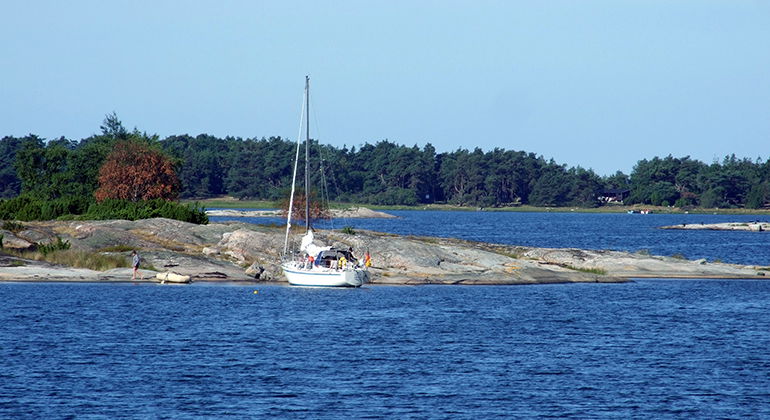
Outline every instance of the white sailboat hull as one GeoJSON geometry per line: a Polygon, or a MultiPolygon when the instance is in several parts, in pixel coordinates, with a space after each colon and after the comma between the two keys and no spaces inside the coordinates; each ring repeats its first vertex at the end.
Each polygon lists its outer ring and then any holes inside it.
{"type": "Polygon", "coordinates": [[[292,262],[282,264],[283,271],[290,285],[297,286],[324,287],[359,287],[369,280],[369,272],[361,268],[348,268],[340,270],[325,268],[315,267],[308,269],[292,262]]]}

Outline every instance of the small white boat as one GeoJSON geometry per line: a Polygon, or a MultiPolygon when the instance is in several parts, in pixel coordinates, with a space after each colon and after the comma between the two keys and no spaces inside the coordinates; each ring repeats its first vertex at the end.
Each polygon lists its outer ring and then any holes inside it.
{"type": "MultiPolygon", "coordinates": [[[[293,258],[288,255],[289,238],[293,211],[298,162],[300,154],[301,134],[297,138],[297,144],[287,218],[286,235],[283,253],[284,262],[280,265],[290,285],[297,286],[328,287],[359,287],[369,280],[370,274],[368,270],[369,261],[368,252],[366,256],[366,263],[357,260],[352,253],[352,249],[343,250],[315,245],[313,231],[310,224],[311,215],[309,209],[309,181],[308,150],[310,141],[309,130],[309,77],[306,77],[305,94],[303,108],[305,119],[305,195],[304,199],[305,211],[306,232],[302,239],[300,248],[293,258]]],[[[303,128],[300,124],[300,134],[303,128]]]]}
{"type": "Polygon", "coordinates": [[[168,271],[156,274],[156,279],[160,280],[160,284],[169,283],[179,283],[177,284],[185,283],[190,283],[190,275],[183,275],[168,271]]]}

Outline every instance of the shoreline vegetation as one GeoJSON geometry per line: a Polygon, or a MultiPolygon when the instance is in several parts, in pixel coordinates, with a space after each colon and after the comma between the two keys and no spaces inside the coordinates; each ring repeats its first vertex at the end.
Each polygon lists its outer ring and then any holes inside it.
{"type": "MultiPolygon", "coordinates": [[[[189,276],[193,282],[277,283],[285,284],[279,265],[285,227],[259,225],[237,222],[213,223],[202,225],[162,218],[135,220],[82,221],[66,220],[16,223],[13,230],[0,229],[4,245],[0,252],[0,282],[131,282],[131,272],[127,260],[130,250],[136,249],[142,257],[143,282],[157,282],[156,274],[189,276]],[[75,268],[65,259],[52,258],[64,253],[83,256],[95,255],[126,260],[125,266],[113,268],[75,268]],[[36,261],[29,253],[38,252],[42,244],[49,256],[36,261]]],[[[704,260],[694,260],[628,252],[524,247],[494,244],[447,238],[406,236],[368,231],[342,230],[319,230],[316,236],[319,241],[358,250],[371,249],[373,261],[371,284],[406,285],[436,284],[497,285],[596,282],[624,282],[634,278],[765,278],[770,275],[770,267],[737,265],[704,260]]]]}

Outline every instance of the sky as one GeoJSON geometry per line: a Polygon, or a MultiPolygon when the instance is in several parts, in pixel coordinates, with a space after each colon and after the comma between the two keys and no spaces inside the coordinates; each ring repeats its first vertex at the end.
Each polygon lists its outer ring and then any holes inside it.
{"type": "Polygon", "coordinates": [[[212,1],[88,1],[4,0],[0,5],[0,137],[34,134],[49,140],[63,136],[76,141],[97,133],[105,115],[115,112],[125,127],[161,136],[205,134],[248,138],[278,136],[296,140],[305,74],[311,77],[311,136],[329,145],[351,147],[386,140],[407,146],[432,144],[438,152],[497,148],[529,152],[571,167],[579,166],[607,176],[619,171],[629,174],[638,160],[664,156],[689,157],[710,163],[729,155],[766,161],[770,153],[770,0],[678,0],[422,1],[418,0],[212,1]]]}

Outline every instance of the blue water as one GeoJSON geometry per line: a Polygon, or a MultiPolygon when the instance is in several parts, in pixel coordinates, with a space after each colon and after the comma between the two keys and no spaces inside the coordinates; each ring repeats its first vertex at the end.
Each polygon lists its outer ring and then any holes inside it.
{"type": "MultiPolygon", "coordinates": [[[[431,286],[413,287],[370,286],[353,290],[307,289],[265,285],[249,286],[217,285],[166,286],[119,284],[0,284],[0,418],[525,418],[538,417],[597,418],[770,418],[770,282],[753,280],[642,280],[624,284],[583,284],[506,287],[431,286]]],[[[398,211],[399,219],[349,219],[320,227],[368,229],[403,234],[444,236],[517,245],[629,250],[766,266],[770,260],[770,234],[745,232],[667,231],[657,228],[668,224],[756,220],[756,216],[447,212],[398,211]]],[[[284,223],[279,219],[251,219],[255,223],[284,223]]]]}
{"type": "MultiPolygon", "coordinates": [[[[770,265],[770,232],[706,231],[663,230],[658,228],[667,225],[730,222],[770,221],[767,216],[743,215],[661,214],[644,215],[619,213],[603,214],[562,212],[544,213],[495,212],[401,211],[388,211],[400,217],[396,219],[347,219],[317,224],[319,228],[340,228],[344,226],[398,234],[449,237],[513,245],[555,248],[603,249],[635,252],[646,251],[654,255],[681,256],[691,259],[702,259],[750,265],[770,265]]],[[[285,220],[276,218],[235,218],[211,217],[212,221],[227,220],[238,220],[261,224],[285,224],[285,220]]]]}
{"type": "Polygon", "coordinates": [[[550,417],[569,418],[770,418],[770,281],[685,281],[645,280],[624,284],[583,284],[499,287],[439,286],[405,287],[368,287],[353,290],[307,289],[276,286],[47,284],[0,284],[0,418],[433,418],[470,419],[550,417]]]}

